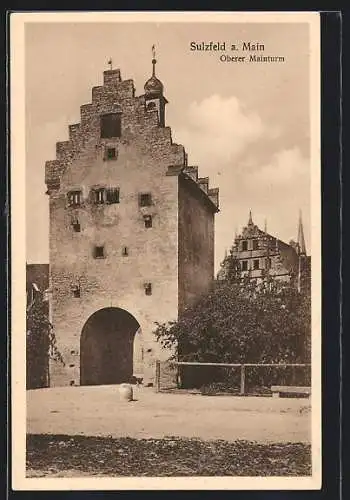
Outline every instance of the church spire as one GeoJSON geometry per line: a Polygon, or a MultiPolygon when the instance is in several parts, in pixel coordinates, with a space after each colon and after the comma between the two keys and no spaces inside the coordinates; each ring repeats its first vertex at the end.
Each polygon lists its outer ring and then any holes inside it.
{"type": "Polygon", "coordinates": [[[298,235],[297,240],[299,252],[302,255],[306,255],[306,248],[304,234],[302,218],[302,214],[300,210],[299,212],[299,216],[298,231],[298,235]]]}
{"type": "Polygon", "coordinates": [[[249,212],[249,216],[248,225],[253,225],[252,217],[252,213],[250,209],[249,212]]]}

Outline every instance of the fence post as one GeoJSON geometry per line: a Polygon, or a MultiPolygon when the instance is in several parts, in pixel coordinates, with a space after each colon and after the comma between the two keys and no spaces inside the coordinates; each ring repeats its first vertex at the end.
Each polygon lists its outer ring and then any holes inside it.
{"type": "Polygon", "coordinates": [[[243,395],[245,394],[245,366],[243,363],[241,366],[241,373],[240,394],[243,395]]]}
{"type": "Polygon", "coordinates": [[[158,360],[156,360],[156,365],[155,382],[156,392],[160,392],[160,361],[158,360]]]}

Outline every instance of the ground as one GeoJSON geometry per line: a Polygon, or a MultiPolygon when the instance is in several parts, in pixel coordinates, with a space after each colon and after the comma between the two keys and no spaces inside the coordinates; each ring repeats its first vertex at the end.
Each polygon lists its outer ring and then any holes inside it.
{"type": "Polygon", "coordinates": [[[134,400],[130,402],[122,401],[117,386],[92,386],[43,389],[27,391],[27,458],[28,476],[107,475],[196,475],[305,475],[310,474],[311,413],[309,400],[263,397],[207,396],[188,394],[173,394],[155,393],[153,388],[134,388],[134,400]]]}
{"type": "Polygon", "coordinates": [[[134,402],[125,402],[120,400],[117,386],[92,386],[88,387],[67,387],[27,391],[27,432],[31,434],[53,434],[144,438],[158,438],[172,436],[207,439],[222,439],[232,442],[238,439],[262,442],[310,442],[310,420],[309,401],[305,399],[297,399],[262,397],[205,396],[189,394],[171,394],[155,393],[153,389],[134,389],[134,402]]]}

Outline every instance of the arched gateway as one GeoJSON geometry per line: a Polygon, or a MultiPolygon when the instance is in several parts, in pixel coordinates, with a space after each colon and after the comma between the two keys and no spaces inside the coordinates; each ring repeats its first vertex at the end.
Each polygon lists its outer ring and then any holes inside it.
{"type": "Polygon", "coordinates": [[[85,324],[82,330],[80,344],[80,385],[89,385],[117,384],[130,381],[133,374],[134,340],[136,334],[140,328],[138,321],[130,313],[123,309],[113,307],[109,307],[100,310],[91,315],[85,324]]]}

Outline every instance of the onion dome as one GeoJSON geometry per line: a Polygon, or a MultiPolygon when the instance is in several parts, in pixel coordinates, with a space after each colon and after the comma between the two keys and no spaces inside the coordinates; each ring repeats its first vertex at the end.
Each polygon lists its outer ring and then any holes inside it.
{"type": "Polygon", "coordinates": [[[148,79],[144,86],[145,93],[146,97],[158,97],[162,95],[163,94],[163,90],[164,88],[162,83],[155,75],[155,67],[157,60],[156,62],[155,55],[155,49],[153,45],[152,49],[153,55],[152,64],[153,66],[152,75],[150,79],[148,79]]]}

